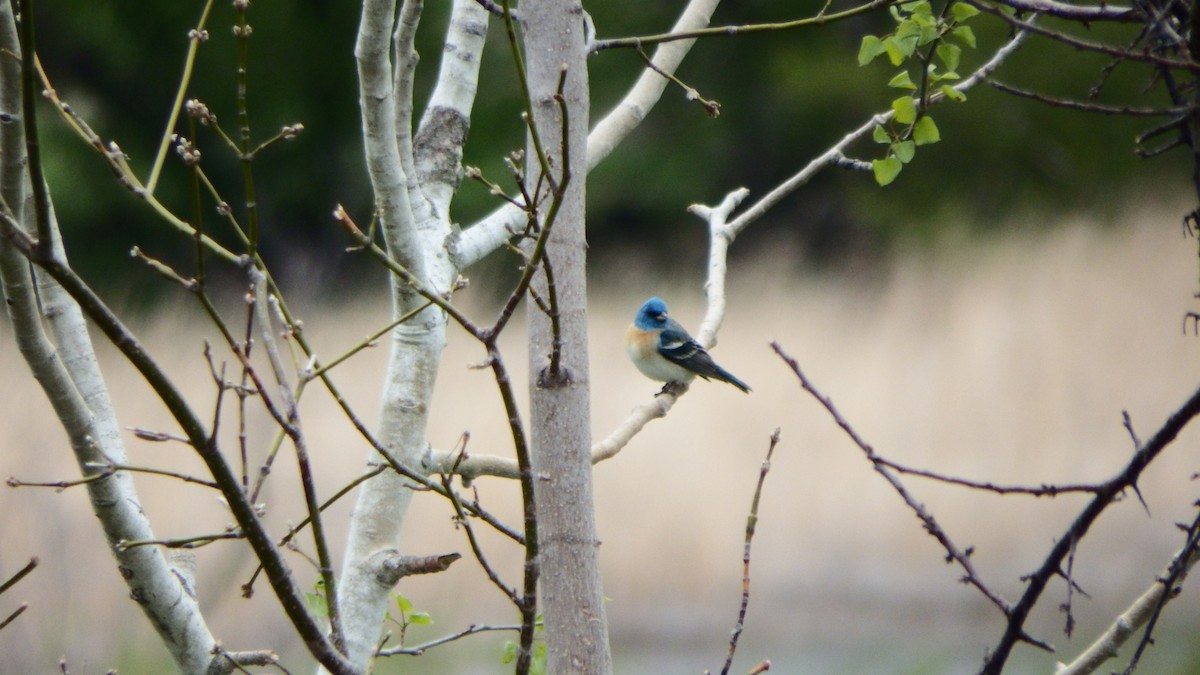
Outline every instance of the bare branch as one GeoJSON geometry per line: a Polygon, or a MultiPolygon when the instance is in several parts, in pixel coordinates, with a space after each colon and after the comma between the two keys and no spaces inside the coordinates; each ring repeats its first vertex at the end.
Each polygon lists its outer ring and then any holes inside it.
{"type": "Polygon", "coordinates": [[[1194,61],[1175,59],[1158,55],[1147,48],[1138,50],[1080,39],[1064,32],[1040,26],[1031,20],[1027,21],[1007,14],[989,5],[977,0],[966,0],[973,6],[1005,21],[1022,32],[1027,32],[1054,40],[1075,48],[1103,54],[1126,60],[1149,63],[1160,66],[1194,72],[1200,71],[1200,63],[1194,61]]]}
{"type": "Polygon", "coordinates": [[[400,655],[420,656],[432,648],[455,641],[464,637],[484,632],[503,631],[520,632],[521,625],[477,625],[473,624],[461,631],[412,647],[404,647],[400,646],[391,648],[381,649],[376,654],[382,657],[400,655]]]}
{"type": "Polygon", "coordinates": [[[28,603],[21,603],[16,610],[2,620],[0,620],[0,630],[2,630],[28,609],[28,603]]]}
{"type": "MultiPolygon", "coordinates": [[[[588,172],[611,153],[645,118],[658,102],[668,83],[659,73],[674,74],[696,41],[693,37],[660,44],[651,58],[651,67],[646,68],[633,86],[617,106],[594,126],[588,137],[588,172]]],[[[707,25],[720,0],[690,0],[671,30],[672,34],[682,34],[701,29],[707,25]]]]}
{"type": "MultiPolygon", "coordinates": [[[[1118,650],[1143,626],[1159,615],[1165,603],[1176,596],[1183,578],[1200,558],[1200,551],[1196,545],[1197,522],[1193,521],[1192,534],[1184,548],[1179,551],[1155,582],[1120,615],[1116,619],[1102,635],[1069,664],[1058,663],[1054,675],[1081,675],[1094,672],[1105,662],[1118,656],[1118,650]]],[[[1148,640],[1152,629],[1148,626],[1144,637],[1148,640]]],[[[1138,650],[1146,644],[1145,638],[1138,650]]]]}
{"type": "Polygon", "coordinates": [[[696,336],[697,341],[708,350],[716,345],[716,336],[724,318],[726,306],[725,282],[727,274],[727,262],[728,248],[732,243],[739,231],[728,223],[729,216],[749,194],[749,190],[745,188],[738,188],[727,195],[717,207],[710,207],[698,204],[691,205],[688,210],[705,220],[709,230],[709,254],[705,290],[707,298],[706,313],[696,336]]]}
{"type": "Polygon", "coordinates": [[[397,550],[388,548],[377,552],[372,566],[376,571],[376,581],[383,587],[390,588],[396,585],[402,578],[413,575],[419,575],[439,573],[445,571],[455,562],[461,558],[461,554],[454,553],[426,556],[401,555],[397,550]]]}
{"type": "Polygon", "coordinates": [[[743,631],[745,618],[750,597],[750,575],[751,547],[758,520],[758,508],[765,480],[771,467],[772,455],[780,439],[780,429],[777,428],[771,436],[765,459],[762,463],[746,524],[743,548],[743,563],[742,594],[737,619],[731,635],[727,656],[721,671],[721,675],[728,675],[732,665],[739,639],[743,631]]]}
{"type": "Polygon", "coordinates": [[[1104,21],[1129,22],[1142,22],[1141,11],[1133,7],[1103,4],[1099,5],[1079,5],[1051,0],[1002,0],[1002,4],[1019,11],[1035,13],[1084,23],[1104,21]]]}
{"type": "Polygon", "coordinates": [[[154,192],[171,142],[179,115],[183,107],[186,94],[189,87],[199,45],[207,40],[208,34],[205,25],[213,5],[213,0],[207,0],[195,28],[188,32],[189,46],[175,99],[170,110],[165,128],[163,132],[153,166],[146,182],[146,191],[151,196],[154,192]]]}
{"type": "Polygon", "coordinates": [[[491,583],[495,586],[520,610],[523,600],[518,594],[516,589],[505,583],[488,561],[480,545],[473,528],[462,507],[462,504],[451,486],[449,474],[443,474],[441,480],[447,492],[451,497],[451,502],[455,510],[455,521],[458,526],[462,527],[474,556],[491,583]]]}
{"type": "MultiPolygon", "coordinates": [[[[481,476],[487,476],[514,479],[519,478],[519,470],[516,459],[491,455],[468,454],[460,456],[456,451],[432,450],[426,462],[427,468],[434,472],[442,472],[460,475],[466,484],[481,476]]],[[[632,413],[605,438],[591,446],[591,461],[593,465],[615,457],[648,422],[665,417],[678,399],[678,393],[668,392],[655,397],[635,408],[632,413]]]]}
{"type": "Polygon", "coordinates": [[[12,587],[36,568],[39,563],[38,557],[33,557],[23,568],[14,573],[11,577],[0,584],[0,596],[12,587]]]}
{"type": "Polygon", "coordinates": [[[39,266],[55,279],[138,371],[180,425],[220,488],[236,519],[268,573],[268,577],[287,615],[315,658],[335,673],[353,673],[357,671],[327,641],[322,630],[308,611],[288,567],[259,520],[220,450],[211,442],[203,424],[180,391],[132,333],[83,280],[60,260],[41,260],[29,235],[8,217],[0,217],[0,229],[15,249],[39,266]]]}
{"type": "Polygon", "coordinates": [[[592,46],[593,51],[617,48],[639,48],[644,46],[682,40],[693,40],[698,38],[746,35],[765,32],[774,32],[803,27],[819,26],[871,12],[895,4],[896,0],[870,0],[872,1],[840,12],[830,14],[820,13],[815,16],[786,22],[721,26],[649,36],[598,40],[592,46]]]}
{"type": "Polygon", "coordinates": [[[978,481],[905,466],[888,459],[880,457],[878,462],[900,473],[913,475],[949,484],[1001,494],[1022,494],[1043,497],[1054,497],[1061,494],[1074,493],[1094,493],[1102,489],[1102,484],[1044,484],[1036,486],[1002,485],[987,481],[978,481]]]}
{"type": "Polygon", "coordinates": [[[1155,108],[1149,108],[1108,105],[1084,101],[1078,101],[1059,98],[1040,93],[1018,88],[989,78],[988,84],[998,90],[1016,96],[1029,99],[1055,107],[1063,108],[1077,111],[1113,115],[1139,117],[1188,116],[1195,110],[1195,106],[1178,106],[1155,108]]]}
{"type": "MultiPolygon", "coordinates": [[[[875,116],[859,127],[847,134],[823,154],[812,160],[803,168],[753,204],[729,225],[735,234],[762,216],[784,198],[807,183],[821,171],[844,161],[846,149],[853,143],[870,135],[876,126],[890,120],[894,113],[890,110],[875,116]]],[[[1011,56],[1027,38],[1028,32],[1022,31],[1016,34],[987,61],[969,76],[954,86],[959,92],[969,90],[983,81],[1011,56]]],[[[930,104],[940,102],[945,97],[939,92],[927,98],[930,104]]]]}
{"type": "MultiPolygon", "coordinates": [[[[655,51],[651,60],[655,70],[646,67],[628,93],[614,109],[594,125],[588,136],[586,169],[588,173],[613,151],[646,117],[659,101],[668,83],[657,71],[673,74],[695,43],[693,38],[661,44],[655,51]]],[[[471,227],[465,228],[452,244],[452,255],[459,268],[465,269],[498,248],[519,230],[526,217],[519,207],[509,203],[499,208],[471,227]]],[[[672,32],[690,31],[705,27],[720,0],[690,0],[673,27],[672,32]]]]}
{"type": "Polygon", "coordinates": [[[1181,407],[1171,414],[1158,431],[1139,448],[1124,469],[1106,483],[1074,520],[1065,532],[1056,539],[1056,543],[1040,568],[1026,578],[1027,584],[1024,594],[1012,608],[1004,635],[985,661],[982,671],[985,675],[997,675],[1002,671],[1014,645],[1023,639],[1023,625],[1050,580],[1057,574],[1074,541],[1080,540],[1105,509],[1112,504],[1121,492],[1135,484],[1143,471],[1177,436],[1200,412],[1200,390],[1197,390],[1181,407]]]}
{"type": "Polygon", "coordinates": [[[807,378],[796,361],[786,354],[778,344],[773,342],[771,346],[797,377],[801,387],[822,405],[833,420],[865,455],[875,469],[893,488],[922,522],[927,532],[937,540],[947,553],[947,558],[958,564],[964,571],[963,582],[975,587],[1008,617],[1011,611],[1009,603],[987,585],[978,573],[970,559],[971,549],[962,550],[955,545],[931,513],[911,495],[891,469],[882,462],[873,447],[866,443],[852,426],[840,414],[830,399],[817,390],[807,378]]]}

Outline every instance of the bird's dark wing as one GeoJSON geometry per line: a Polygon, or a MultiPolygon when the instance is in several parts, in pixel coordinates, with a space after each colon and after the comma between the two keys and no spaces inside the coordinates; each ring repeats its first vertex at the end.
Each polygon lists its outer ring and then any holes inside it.
{"type": "Polygon", "coordinates": [[[657,352],[667,359],[681,366],[699,373],[690,365],[699,355],[708,356],[704,349],[688,334],[677,325],[665,327],[660,334],[657,352]]]}
{"type": "Polygon", "coordinates": [[[706,350],[701,346],[683,329],[672,319],[660,334],[658,353],[670,361],[706,379],[715,379],[727,382],[747,392],[749,388],[746,384],[716,364],[706,350]]]}

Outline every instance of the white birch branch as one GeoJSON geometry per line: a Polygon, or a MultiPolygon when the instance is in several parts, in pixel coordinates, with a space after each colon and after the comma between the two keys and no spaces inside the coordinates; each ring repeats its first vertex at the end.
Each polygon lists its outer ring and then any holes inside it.
{"type": "Polygon", "coordinates": [[[688,210],[705,220],[708,226],[710,243],[708,266],[705,287],[707,302],[706,314],[696,334],[697,341],[708,350],[716,345],[716,337],[724,318],[726,307],[725,283],[727,275],[727,261],[728,249],[739,232],[728,224],[728,218],[750,192],[744,187],[730,192],[718,206],[712,207],[699,204],[692,204],[688,210]]]}
{"type": "MultiPolygon", "coordinates": [[[[360,91],[367,163],[389,253],[428,288],[448,288],[457,275],[443,249],[450,232],[448,209],[452,191],[432,190],[446,200],[445,208],[434,209],[423,184],[435,185],[444,175],[426,170],[421,162],[439,156],[440,150],[424,150],[420,136],[413,139],[411,148],[401,151],[396,110],[412,110],[412,64],[397,64],[395,80],[390,77],[388,40],[396,14],[396,0],[365,0],[355,53],[359,60],[360,91]],[[409,157],[412,171],[404,172],[403,159],[409,157]]],[[[401,549],[401,532],[414,491],[408,479],[386,471],[362,484],[355,502],[337,595],[349,660],[366,669],[379,643],[392,586],[380,565],[386,558],[381,552],[401,549]]],[[[376,441],[402,466],[418,466],[429,448],[425,436],[433,390],[445,341],[445,314],[434,305],[391,330],[391,350],[383,384],[376,441]]],[[[447,40],[457,40],[458,54],[444,58],[435,98],[457,113],[468,114],[474,94],[469,66],[477,67],[482,41],[473,10],[458,2],[447,40]]],[[[398,58],[416,59],[411,45],[421,0],[405,0],[395,32],[398,58]]],[[[392,316],[399,318],[427,303],[407,282],[394,275],[391,280],[392,316]]],[[[456,163],[462,149],[450,142],[448,151],[456,163]]],[[[410,113],[403,113],[402,124],[410,124],[410,113]]]]}
{"type": "MultiPolygon", "coordinates": [[[[660,99],[669,81],[648,66],[621,102],[592,129],[588,136],[586,169],[589,173],[598,164],[643,121],[660,99]]],[[[452,255],[458,268],[465,269],[495,251],[524,226],[526,213],[512,204],[505,204],[462,232],[453,244],[452,255]]],[[[690,0],[674,27],[674,31],[693,30],[705,27],[720,0],[690,0]]],[[[662,44],[655,51],[652,62],[661,72],[674,73],[693,45],[695,40],[682,40],[675,42],[662,44]]]]}
{"type": "MultiPolygon", "coordinates": [[[[873,117],[856,129],[847,134],[824,153],[811,161],[797,173],[769,192],[728,225],[735,235],[763,215],[780,201],[807,183],[818,173],[845,160],[845,151],[853,143],[871,134],[875,126],[889,120],[894,113],[890,110],[873,117]]],[[[1028,32],[1020,31],[994,54],[991,58],[968,77],[955,85],[954,89],[961,92],[969,90],[983,81],[1016,51],[1028,36],[1028,32]]],[[[938,92],[929,98],[929,103],[937,103],[945,98],[938,92]]]]}
{"type": "MultiPolygon", "coordinates": [[[[432,450],[423,464],[424,468],[431,473],[446,473],[460,475],[466,484],[481,476],[519,479],[519,470],[517,462],[514,458],[491,455],[480,455],[468,454],[463,458],[458,451],[432,450]]],[[[658,396],[636,407],[629,416],[604,439],[592,445],[590,450],[592,466],[615,457],[642,428],[652,420],[664,417],[678,398],[675,394],[667,393],[658,396]]]]}
{"type": "MultiPolygon", "coordinates": [[[[1058,663],[1055,670],[1055,675],[1082,675],[1095,672],[1107,660],[1117,657],[1120,647],[1143,626],[1147,623],[1162,602],[1164,594],[1169,590],[1163,580],[1168,579],[1177,565],[1183,565],[1183,573],[1177,578],[1176,587],[1200,558],[1200,551],[1193,550],[1192,554],[1183,559],[1184,551],[1180,551],[1167,569],[1160,573],[1159,578],[1115,620],[1111,626],[1091,645],[1074,660],[1068,664],[1058,663]]],[[[1172,597],[1177,589],[1170,589],[1172,597]]]]}
{"type": "Polygon", "coordinates": [[[416,236],[413,213],[408,192],[410,177],[405,174],[397,141],[397,115],[390,54],[392,27],[395,14],[395,0],[364,0],[360,28],[355,48],[360,86],[360,101],[366,162],[375,198],[375,206],[389,252],[420,278],[425,278],[424,265],[419,253],[421,246],[416,236]]]}
{"type": "MultiPolygon", "coordinates": [[[[117,421],[79,308],[57,284],[40,283],[41,309],[28,262],[6,240],[0,239],[0,279],[18,347],[59,418],[84,476],[95,473],[94,465],[126,464],[126,455],[117,421]],[[58,343],[57,349],[43,330],[43,317],[58,343]]],[[[112,551],[133,597],[161,636],[177,667],[184,672],[229,672],[231,666],[211,653],[216,643],[205,622],[191,587],[185,585],[157,547],[120,547],[120,541],[156,539],[149,522],[142,511],[132,477],[128,472],[117,472],[106,478],[87,483],[90,501],[112,551]]],[[[0,123],[0,192],[11,216],[21,222],[32,218],[21,116],[19,44],[10,3],[0,4],[0,50],[9,56],[0,60],[0,110],[8,121],[0,123]]],[[[49,209],[54,254],[63,257],[53,208],[49,209]]]]}
{"type": "Polygon", "coordinates": [[[396,115],[396,142],[405,176],[414,178],[417,174],[413,158],[413,125],[415,73],[420,58],[415,49],[415,40],[418,26],[423,10],[423,0],[410,0],[402,5],[393,36],[393,50],[396,61],[394,67],[394,91],[396,115]]]}
{"type": "Polygon", "coordinates": [[[462,152],[469,130],[471,112],[477,90],[480,62],[487,35],[489,14],[475,0],[454,0],[437,82],[419,125],[414,149],[417,174],[423,194],[431,200],[436,218],[447,220],[451,200],[461,181],[462,175],[461,166],[462,152]]]}
{"type": "MultiPolygon", "coordinates": [[[[670,83],[668,79],[648,66],[643,70],[636,83],[618,105],[593,127],[588,140],[588,157],[587,170],[591,170],[610,154],[646,117],[660,99],[663,92],[670,83]]],[[[690,0],[672,29],[673,33],[692,31],[707,27],[720,0],[690,0]]],[[[687,39],[662,44],[657,47],[651,60],[653,66],[662,72],[673,74],[695,43],[695,39],[687,39]]]]}

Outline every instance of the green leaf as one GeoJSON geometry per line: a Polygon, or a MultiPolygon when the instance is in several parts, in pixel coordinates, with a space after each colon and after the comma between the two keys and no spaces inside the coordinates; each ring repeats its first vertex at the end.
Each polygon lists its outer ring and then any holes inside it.
{"type": "Polygon", "coordinates": [[[917,37],[922,33],[922,25],[911,19],[906,19],[900,22],[894,35],[895,39],[904,40],[917,37]]]}
{"type": "Polygon", "coordinates": [[[936,55],[947,71],[955,71],[959,66],[962,49],[956,45],[943,42],[936,49],[936,55]]]}
{"type": "Polygon", "coordinates": [[[937,26],[938,22],[936,18],[931,15],[913,15],[909,19],[923,29],[934,28],[937,26]]]}
{"type": "Polygon", "coordinates": [[[919,45],[922,46],[929,44],[940,38],[941,34],[936,26],[929,26],[923,28],[919,35],[919,45]]]}
{"type": "Polygon", "coordinates": [[[886,129],[881,125],[876,125],[873,130],[873,141],[880,144],[889,144],[892,142],[892,138],[886,129]]]}
{"type": "Polygon", "coordinates": [[[305,592],[304,595],[306,603],[310,612],[319,617],[328,618],[328,607],[326,599],[322,593],[310,592],[305,592]]]}
{"type": "Polygon", "coordinates": [[[415,625],[431,625],[434,623],[430,614],[426,612],[413,612],[408,615],[408,623],[415,625]]]}
{"type": "Polygon", "coordinates": [[[511,663],[516,659],[518,648],[518,646],[516,642],[509,640],[504,642],[502,650],[502,663],[507,664],[511,663]]]}
{"type": "Polygon", "coordinates": [[[950,9],[952,15],[957,22],[964,22],[980,13],[980,10],[971,5],[964,2],[955,2],[950,9]]]}
{"type": "Polygon", "coordinates": [[[968,26],[959,26],[951,31],[951,35],[968,47],[972,48],[976,48],[976,39],[973,30],[968,26]]]}
{"type": "Polygon", "coordinates": [[[877,182],[880,186],[884,186],[888,185],[894,181],[901,171],[903,167],[902,163],[894,157],[887,157],[889,158],[873,160],[872,165],[873,174],[877,182]]]}
{"type": "Polygon", "coordinates": [[[413,608],[411,602],[404,596],[400,594],[395,594],[394,596],[397,605],[402,614],[406,614],[412,611],[413,608]]]}
{"type": "Polygon", "coordinates": [[[915,90],[916,86],[907,70],[902,70],[888,82],[888,87],[904,89],[915,90]]]}
{"type": "Polygon", "coordinates": [[[917,1],[904,3],[899,6],[901,10],[910,14],[924,16],[932,16],[932,8],[930,4],[927,0],[915,0],[917,1]]]}
{"type": "Polygon", "coordinates": [[[916,145],[927,145],[940,141],[940,133],[934,120],[926,114],[920,118],[913,127],[912,138],[916,145]]]}
{"type": "Polygon", "coordinates": [[[924,29],[912,20],[904,20],[898,26],[895,34],[885,40],[888,46],[888,53],[892,60],[894,65],[899,65],[903,60],[912,56],[916,49],[921,38],[924,29]],[[902,56],[901,60],[897,61],[896,53],[902,56]]]}
{"type": "Polygon", "coordinates": [[[894,144],[891,149],[896,159],[905,164],[909,163],[915,157],[915,143],[910,140],[894,144]]]}
{"type": "Polygon", "coordinates": [[[941,90],[948,100],[959,103],[964,102],[967,98],[965,94],[949,85],[942,85],[941,90]]]}
{"type": "Polygon", "coordinates": [[[917,114],[916,106],[914,100],[908,96],[903,96],[894,100],[891,107],[894,112],[896,121],[902,124],[911,124],[916,120],[917,114]]]}
{"type": "Polygon", "coordinates": [[[906,58],[894,37],[890,37],[884,41],[885,50],[888,56],[889,60],[893,66],[898,66],[902,64],[906,58]]]}
{"type": "Polygon", "coordinates": [[[530,675],[546,675],[547,671],[547,649],[544,642],[540,642],[534,645],[530,669],[530,675]]]}
{"type": "Polygon", "coordinates": [[[858,62],[860,66],[867,65],[877,57],[887,51],[883,41],[873,35],[867,35],[863,37],[858,56],[858,62]]]}

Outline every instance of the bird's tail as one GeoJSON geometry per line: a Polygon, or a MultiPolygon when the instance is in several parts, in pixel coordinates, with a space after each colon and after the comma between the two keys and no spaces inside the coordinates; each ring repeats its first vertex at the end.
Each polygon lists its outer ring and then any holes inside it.
{"type": "Polygon", "coordinates": [[[721,367],[715,365],[717,378],[730,384],[738,388],[747,394],[752,390],[748,385],[721,367]]]}

